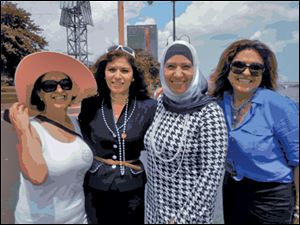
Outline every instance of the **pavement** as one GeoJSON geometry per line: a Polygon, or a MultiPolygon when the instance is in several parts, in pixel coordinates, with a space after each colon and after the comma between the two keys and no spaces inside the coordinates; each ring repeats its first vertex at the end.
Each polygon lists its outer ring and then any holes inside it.
{"type": "Polygon", "coordinates": [[[10,224],[14,223],[14,218],[13,214],[16,204],[18,198],[19,180],[19,173],[18,158],[17,153],[15,148],[17,141],[16,136],[11,125],[6,122],[2,122],[2,112],[1,115],[1,224],[10,224]]]}

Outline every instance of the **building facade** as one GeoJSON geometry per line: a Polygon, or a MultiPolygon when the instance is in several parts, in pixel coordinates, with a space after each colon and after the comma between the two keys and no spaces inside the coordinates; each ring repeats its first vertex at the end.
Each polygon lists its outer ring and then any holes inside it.
{"type": "Polygon", "coordinates": [[[132,48],[136,50],[140,49],[148,51],[157,61],[158,57],[158,41],[157,26],[155,25],[131,25],[127,26],[127,45],[132,48]]]}

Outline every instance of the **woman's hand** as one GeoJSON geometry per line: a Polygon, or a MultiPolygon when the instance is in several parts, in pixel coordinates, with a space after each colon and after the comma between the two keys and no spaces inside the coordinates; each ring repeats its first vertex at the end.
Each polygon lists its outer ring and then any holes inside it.
{"type": "Polygon", "coordinates": [[[168,224],[177,224],[175,219],[171,219],[168,224]]]}
{"type": "Polygon", "coordinates": [[[30,126],[28,110],[24,103],[21,103],[17,102],[12,105],[9,110],[9,114],[10,120],[13,126],[16,130],[17,134],[20,135],[29,130],[30,130],[30,126]]]}
{"type": "Polygon", "coordinates": [[[161,94],[163,94],[163,89],[164,88],[160,87],[157,89],[156,90],[154,94],[154,98],[157,99],[158,99],[161,94]]]}

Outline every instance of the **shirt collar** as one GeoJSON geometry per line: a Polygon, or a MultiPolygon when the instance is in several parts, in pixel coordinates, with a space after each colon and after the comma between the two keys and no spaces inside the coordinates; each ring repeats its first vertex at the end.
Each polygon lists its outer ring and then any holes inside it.
{"type": "Polygon", "coordinates": [[[264,90],[264,88],[258,88],[256,91],[254,98],[253,96],[252,102],[259,104],[263,104],[264,100],[264,95],[262,94],[264,90]]]}
{"type": "MultiPolygon", "coordinates": [[[[262,94],[264,90],[264,88],[258,88],[256,91],[256,92],[252,100],[252,102],[259,104],[263,104],[264,100],[264,95],[262,94]]],[[[224,94],[224,98],[226,102],[230,103],[231,102],[232,94],[228,92],[225,92],[224,94]]]]}

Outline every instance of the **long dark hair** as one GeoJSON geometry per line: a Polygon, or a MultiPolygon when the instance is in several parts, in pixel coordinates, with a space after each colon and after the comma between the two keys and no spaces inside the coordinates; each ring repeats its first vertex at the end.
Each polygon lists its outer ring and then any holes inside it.
{"type": "Polygon", "coordinates": [[[242,39],[234,42],[227,47],[222,54],[216,68],[210,77],[210,87],[209,94],[220,99],[223,99],[224,92],[228,91],[232,93],[232,86],[227,78],[230,72],[230,65],[237,54],[243,50],[248,49],[252,49],[258,52],[264,62],[265,69],[260,86],[261,87],[273,90],[277,90],[277,81],[278,77],[276,56],[268,46],[261,42],[257,40],[242,39]]]}

